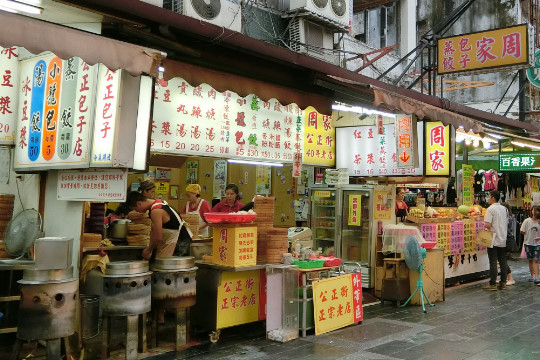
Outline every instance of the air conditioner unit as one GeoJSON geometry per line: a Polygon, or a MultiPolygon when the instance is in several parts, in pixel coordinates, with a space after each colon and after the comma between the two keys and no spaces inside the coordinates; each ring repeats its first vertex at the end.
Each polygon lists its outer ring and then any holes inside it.
{"type": "Polygon", "coordinates": [[[235,31],[241,32],[241,7],[239,3],[226,0],[163,0],[163,7],[178,13],[204,21],[235,31]]]}
{"type": "Polygon", "coordinates": [[[291,21],[289,29],[291,49],[297,52],[306,54],[308,55],[331,63],[337,65],[339,59],[333,52],[333,31],[326,27],[309,21],[305,18],[295,18],[291,21]]]}
{"type": "MultiPolygon", "coordinates": [[[[332,25],[342,28],[349,28],[349,5],[348,0],[289,0],[287,11],[296,12],[299,10],[304,10],[314,15],[312,20],[318,22],[327,22],[332,25]],[[314,17],[320,18],[316,20],[314,17]]],[[[303,16],[307,14],[298,13],[299,16],[303,16]]]]}

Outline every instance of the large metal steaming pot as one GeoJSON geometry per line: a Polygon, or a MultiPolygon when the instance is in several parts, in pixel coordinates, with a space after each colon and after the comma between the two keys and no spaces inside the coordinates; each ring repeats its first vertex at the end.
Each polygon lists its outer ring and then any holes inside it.
{"type": "Polygon", "coordinates": [[[188,307],[194,305],[196,301],[196,275],[197,267],[195,267],[194,257],[166,257],[162,258],[157,258],[152,268],[152,300],[158,307],[167,309],[174,308],[188,307]]]}
{"type": "Polygon", "coordinates": [[[142,314],[150,311],[151,307],[151,272],[147,261],[121,261],[117,262],[111,262],[106,265],[106,271],[103,277],[103,292],[102,311],[104,316],[122,316],[142,314]]]}
{"type": "Polygon", "coordinates": [[[21,296],[19,310],[17,334],[18,338],[29,340],[47,340],[63,338],[72,335],[75,331],[75,320],[78,286],[78,279],[73,278],[73,267],[60,270],[48,270],[26,269],[23,273],[23,279],[18,281],[21,289],[21,296]]]}

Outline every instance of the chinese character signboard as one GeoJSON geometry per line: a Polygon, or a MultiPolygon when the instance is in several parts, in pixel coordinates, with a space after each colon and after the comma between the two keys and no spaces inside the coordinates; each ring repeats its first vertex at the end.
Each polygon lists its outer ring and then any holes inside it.
{"type": "Polygon", "coordinates": [[[533,172],[540,171],[540,153],[500,153],[499,156],[499,171],[503,172],[514,171],[522,171],[533,172]]]}
{"type": "Polygon", "coordinates": [[[425,128],[426,130],[426,134],[425,138],[426,146],[425,156],[426,162],[425,175],[431,175],[448,176],[450,173],[450,126],[445,126],[440,122],[426,122],[425,128]]]}
{"type": "Polygon", "coordinates": [[[14,166],[16,170],[37,169],[47,169],[55,167],[70,168],[81,168],[88,167],[89,159],[89,146],[90,129],[93,119],[93,100],[95,92],[95,66],[90,66],[78,58],[63,60],[51,54],[31,58],[20,63],[20,88],[15,149],[15,162],[14,166]]]}
{"type": "Polygon", "coordinates": [[[127,180],[127,170],[123,169],[105,169],[101,170],[65,170],[59,171],[57,187],[57,200],[77,201],[122,202],[126,200],[127,180]]]}
{"type": "Polygon", "coordinates": [[[472,165],[462,164],[463,185],[462,196],[463,196],[462,203],[463,205],[472,206],[474,198],[473,185],[474,182],[472,165]]]}
{"type": "Polygon", "coordinates": [[[274,99],[264,102],[254,95],[242,97],[231,91],[218,92],[205,83],[195,87],[180,78],[170,79],[165,85],[157,85],[154,100],[154,117],[152,127],[151,151],[193,155],[216,156],[226,158],[248,158],[252,160],[262,160],[292,163],[296,144],[301,144],[303,127],[297,125],[298,118],[303,113],[296,104],[282,105],[274,99]]]}
{"type": "Polygon", "coordinates": [[[256,264],[257,248],[257,227],[249,226],[243,226],[223,224],[219,226],[215,226],[213,232],[213,263],[224,266],[240,267],[247,266],[252,266],[256,264]]]}
{"type": "Polygon", "coordinates": [[[257,321],[259,320],[260,286],[260,270],[252,270],[250,271],[222,271],[219,283],[217,298],[217,311],[216,328],[224,328],[236,325],[257,321]]]}
{"type": "Polygon", "coordinates": [[[266,166],[257,165],[256,168],[255,194],[260,195],[269,195],[271,191],[271,171],[270,167],[266,166]]]}
{"type": "Polygon", "coordinates": [[[17,111],[19,82],[19,63],[18,59],[19,53],[17,47],[4,48],[0,47],[0,144],[5,145],[13,145],[16,128],[17,111]]]}
{"type": "Polygon", "coordinates": [[[534,67],[527,69],[527,76],[532,85],[536,87],[540,87],[540,50],[537,50],[535,54],[535,60],[534,67]]]}
{"type": "Polygon", "coordinates": [[[391,205],[391,201],[388,195],[389,195],[388,191],[384,190],[374,190],[374,204],[373,202],[374,209],[373,214],[374,212],[374,220],[391,220],[391,212],[392,210],[391,205]]]}
{"type": "Polygon", "coordinates": [[[415,168],[417,164],[415,161],[416,146],[417,142],[415,130],[416,130],[416,122],[411,115],[397,115],[395,124],[396,142],[396,146],[397,168],[401,169],[404,168],[415,168]]]}
{"type": "Polygon", "coordinates": [[[225,189],[227,181],[227,160],[214,160],[214,169],[213,175],[214,173],[213,184],[213,197],[220,199],[225,196],[225,189]]]}
{"type": "Polygon", "coordinates": [[[354,319],[354,323],[363,321],[363,314],[362,295],[362,291],[361,272],[352,274],[351,275],[352,279],[353,299],[354,319]]]}
{"type": "MultiPolygon", "coordinates": [[[[418,161],[421,166],[412,168],[400,169],[397,166],[396,137],[394,124],[388,124],[383,126],[384,132],[382,135],[378,135],[376,126],[341,127],[336,129],[336,168],[349,168],[349,176],[392,176],[407,175],[419,176],[423,175],[423,155],[420,151],[418,154],[418,161]]],[[[417,122],[417,132],[422,134],[423,128],[422,122],[417,122]]],[[[421,136],[418,139],[418,147],[423,149],[423,140],[421,136]]]]}
{"type": "Polygon", "coordinates": [[[162,181],[170,181],[171,179],[172,169],[170,168],[163,168],[157,167],[155,171],[155,180],[162,181]]]}
{"type": "Polygon", "coordinates": [[[353,284],[351,274],[340,276],[313,282],[314,317],[315,325],[315,334],[318,335],[347,326],[353,323],[355,317],[353,299],[353,284]]]}
{"type": "Polygon", "coordinates": [[[535,29],[525,24],[506,28],[438,39],[438,74],[447,74],[465,72],[469,73],[492,72],[497,68],[510,67],[515,68],[527,68],[532,66],[533,58],[532,54],[534,43],[533,37],[535,29]]]}
{"type": "Polygon", "coordinates": [[[308,107],[304,112],[305,121],[304,126],[304,155],[303,160],[304,164],[334,166],[335,164],[335,129],[332,125],[332,117],[318,113],[314,108],[308,107]]]}
{"type": "Polygon", "coordinates": [[[93,144],[91,162],[91,166],[112,166],[113,160],[112,156],[118,115],[117,109],[119,101],[120,87],[122,73],[120,70],[114,71],[110,70],[104,66],[100,66],[98,80],[98,93],[94,126],[93,144]]]}
{"type": "Polygon", "coordinates": [[[160,182],[156,183],[155,195],[158,199],[162,199],[169,194],[170,184],[167,182],[160,182]]]}
{"type": "Polygon", "coordinates": [[[348,225],[360,226],[361,224],[361,195],[349,195],[349,204],[348,221],[348,225]]]}

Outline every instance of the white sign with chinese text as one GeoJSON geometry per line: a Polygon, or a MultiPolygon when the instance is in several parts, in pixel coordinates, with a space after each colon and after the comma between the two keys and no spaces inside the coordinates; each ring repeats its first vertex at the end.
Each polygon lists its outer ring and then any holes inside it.
{"type": "Polygon", "coordinates": [[[107,202],[109,201],[122,202],[126,200],[127,183],[127,169],[90,169],[86,170],[63,170],[59,171],[59,175],[57,189],[57,200],[80,201],[92,201],[107,202]]]}
{"type": "MultiPolygon", "coordinates": [[[[419,176],[423,175],[423,169],[419,167],[404,169],[397,169],[396,138],[394,124],[388,124],[383,127],[385,132],[381,135],[377,134],[377,126],[364,126],[336,128],[336,168],[349,168],[349,176],[398,176],[402,175],[415,176],[419,176]]],[[[422,122],[417,122],[417,129],[418,133],[422,133],[423,126],[422,122]]],[[[423,139],[420,137],[418,141],[419,148],[423,148],[423,139]]],[[[423,154],[418,154],[420,164],[423,164],[423,154]]]]}
{"type": "Polygon", "coordinates": [[[18,49],[15,47],[4,48],[0,47],[0,145],[13,145],[16,127],[17,112],[19,81],[19,72],[18,49]]]}
{"type": "Polygon", "coordinates": [[[296,124],[297,117],[302,115],[302,111],[294,104],[284,106],[274,99],[265,102],[252,95],[241,97],[232,91],[218,92],[206,83],[193,87],[181,78],[174,78],[167,82],[165,86],[156,85],[152,131],[151,151],[193,155],[215,156],[227,158],[248,158],[252,160],[267,160],[292,163],[295,150],[294,145],[297,137],[296,124]]]}
{"type": "Polygon", "coordinates": [[[91,158],[90,163],[91,166],[112,166],[113,162],[113,150],[118,112],[118,100],[120,92],[120,87],[122,72],[121,70],[113,71],[102,65],[99,67],[97,91],[96,112],[94,124],[93,141],[91,158]]]}
{"type": "Polygon", "coordinates": [[[77,57],[66,60],[62,60],[54,55],[50,54],[31,58],[20,62],[20,88],[15,146],[15,158],[14,169],[19,170],[45,170],[53,168],[87,168],[89,163],[89,130],[92,124],[95,89],[95,66],[90,66],[77,57]]]}

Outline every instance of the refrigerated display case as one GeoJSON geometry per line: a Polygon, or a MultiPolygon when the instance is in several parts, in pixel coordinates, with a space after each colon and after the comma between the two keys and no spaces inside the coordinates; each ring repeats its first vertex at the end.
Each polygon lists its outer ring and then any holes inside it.
{"type": "MultiPolygon", "coordinates": [[[[366,288],[374,288],[375,276],[375,248],[379,225],[379,220],[374,219],[375,203],[374,205],[375,190],[384,191],[388,194],[388,205],[392,210],[395,206],[394,191],[391,187],[370,185],[338,185],[334,186],[310,188],[311,210],[310,208],[309,225],[312,230],[315,250],[320,249],[324,255],[341,257],[344,262],[360,264],[362,271],[362,286],[366,288]]],[[[394,211],[391,211],[391,215],[388,219],[381,221],[381,226],[386,224],[395,223],[394,211]]]]}

